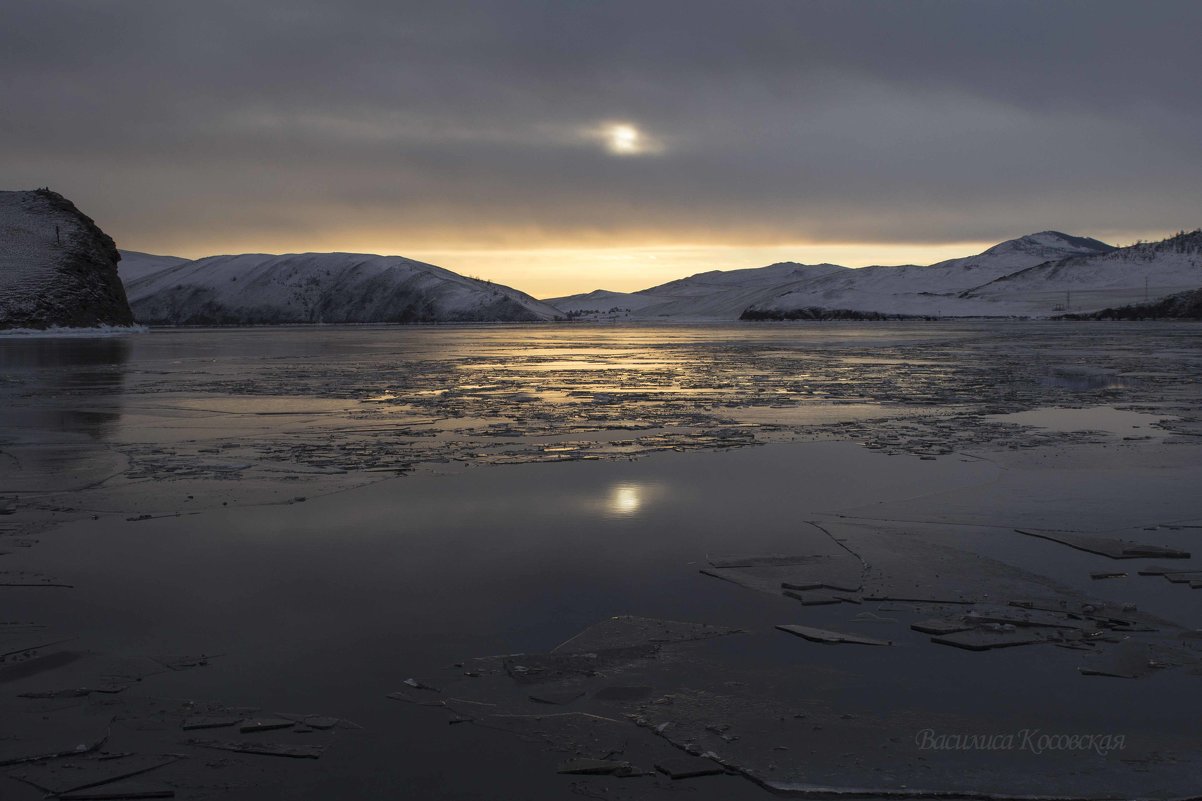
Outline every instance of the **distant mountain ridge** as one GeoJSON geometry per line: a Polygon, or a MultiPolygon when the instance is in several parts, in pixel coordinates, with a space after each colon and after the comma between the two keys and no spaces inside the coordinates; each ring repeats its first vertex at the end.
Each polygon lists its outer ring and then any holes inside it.
{"type": "Polygon", "coordinates": [[[1055,258],[1058,253],[1066,249],[1075,249],[1082,252],[1095,252],[1102,253],[1111,251],[1118,248],[1093,238],[1075,236],[1056,231],[1048,230],[1005,241],[988,249],[978,256],[951,261],[965,261],[988,256],[1000,256],[1015,253],[1022,253],[1044,259],[1055,258]]]}
{"type": "Polygon", "coordinates": [[[158,255],[126,250],[120,250],[121,260],[119,266],[119,274],[123,282],[127,285],[132,281],[146,276],[164,269],[191,261],[190,259],[179,257],[158,255]]]}
{"type": "MultiPolygon", "coordinates": [[[[1057,251],[1059,256],[1015,269],[998,269],[996,276],[973,275],[984,280],[970,288],[947,281],[917,294],[894,293],[860,293],[841,298],[848,307],[859,311],[951,317],[1052,317],[1144,302],[1202,287],[1202,236],[1198,232],[1182,233],[1156,243],[1140,243],[1119,249],[1094,240],[1066,235],[1055,232],[1043,232],[1006,245],[1001,251],[1021,254],[1023,259],[1043,257],[1057,251]]],[[[793,297],[781,296],[746,311],[751,315],[770,319],[775,315],[786,315],[798,307],[817,305],[804,293],[793,297]]],[[[1007,266],[1004,259],[996,265],[1001,268],[1007,266]]]]}
{"type": "Polygon", "coordinates": [[[744,317],[762,319],[864,314],[882,316],[1010,316],[1015,313],[995,302],[965,299],[960,295],[1003,277],[1056,259],[1097,257],[1112,253],[1116,248],[1098,240],[1048,230],[1002,242],[978,254],[928,265],[873,266],[854,269],[831,264],[809,265],[782,263],[751,269],[705,272],[629,294],[601,290],[546,301],[570,316],[607,319],[737,319],[744,317]]]}
{"type": "Polygon", "coordinates": [[[550,299],[546,302],[566,313],[579,316],[604,314],[616,309],[648,317],[711,315],[733,319],[751,303],[774,296],[780,287],[810,277],[848,270],[832,264],[806,265],[793,262],[783,262],[764,267],[726,271],[712,270],[631,293],[613,292],[601,289],[589,293],[550,299]]]}
{"type": "MultiPolygon", "coordinates": [[[[1076,277],[1078,283],[1095,284],[1098,280],[1097,271],[1088,268],[1104,264],[1134,264],[1140,262],[1154,262],[1190,265],[1195,263],[1202,252],[1202,231],[1183,232],[1155,243],[1139,243],[1123,248],[1108,247],[1105,252],[1092,256],[1071,256],[1058,259],[1050,259],[1032,267],[1002,276],[989,284],[1011,284],[1029,282],[1047,282],[1055,278],[1065,285],[1076,277]]],[[[1111,270],[1107,280],[1122,282],[1130,274],[1111,270]]],[[[972,290],[971,294],[982,293],[986,287],[982,286],[972,290]]]]}
{"type": "Polygon", "coordinates": [[[242,254],[171,263],[171,257],[146,256],[141,273],[126,280],[130,303],[139,322],[152,325],[230,325],[314,323],[521,322],[544,321],[560,318],[562,313],[524,293],[505,286],[463,276],[440,267],[400,257],[345,253],[242,254]]]}
{"type": "Polygon", "coordinates": [[[1202,232],[1181,233],[1161,241],[1118,248],[1096,239],[1047,230],[1004,241],[977,254],[927,265],[873,266],[855,269],[827,263],[808,265],[785,261],[759,268],[703,272],[631,293],[604,290],[539,301],[517,290],[465,277],[439,267],[402,258],[339,253],[315,254],[217,256],[194,261],[127,251],[121,270],[138,320],[151,324],[248,324],[294,322],[406,322],[570,319],[715,321],[745,319],[895,319],[911,317],[1056,317],[1144,303],[1202,287],[1202,232]]]}

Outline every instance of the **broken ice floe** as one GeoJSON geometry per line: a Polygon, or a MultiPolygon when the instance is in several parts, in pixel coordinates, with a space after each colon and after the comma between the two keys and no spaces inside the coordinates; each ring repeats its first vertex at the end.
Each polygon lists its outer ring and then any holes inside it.
{"type": "MultiPolygon", "coordinates": [[[[914,530],[829,522],[804,524],[799,531],[797,553],[711,557],[702,573],[756,590],[800,601],[802,606],[905,602],[915,611],[937,612],[937,616],[912,621],[909,629],[927,635],[930,643],[971,651],[990,651],[1004,648],[1053,645],[1100,654],[1136,635],[1173,638],[1182,628],[1139,611],[1132,605],[1120,605],[1089,599],[1049,579],[951,545],[943,538],[929,538],[914,530]]],[[[790,622],[776,628],[817,643],[889,645],[897,639],[790,622]]],[[[1189,557],[1173,549],[1089,536],[1064,535],[1067,544],[1141,556],[1189,557]]],[[[1177,656],[1164,666],[1195,667],[1200,657],[1172,643],[1164,648],[1177,656]]],[[[1193,581],[1195,573],[1156,569],[1171,580],[1193,581]]],[[[870,610],[852,618],[852,622],[885,620],[870,610]]],[[[1082,670],[1083,675],[1100,675],[1099,671],[1082,670]]],[[[1103,664],[1103,655],[1094,664],[1103,664]]]]}
{"type": "MultiPolygon", "coordinates": [[[[561,755],[557,772],[598,782],[655,772],[672,780],[732,774],[784,795],[819,798],[848,797],[1015,799],[1019,798],[1096,799],[1112,797],[1117,788],[1142,788],[1146,775],[1139,760],[1105,759],[1082,774],[1080,756],[1056,753],[1038,755],[1018,749],[981,752],[969,762],[960,751],[921,750],[914,733],[926,727],[959,731],[956,727],[990,725],[989,721],[970,722],[953,710],[891,703],[888,710],[852,713],[821,691],[820,672],[795,664],[782,673],[755,668],[734,672],[699,640],[681,635],[704,632],[698,625],[617,618],[588,629],[545,655],[577,653],[572,646],[622,650],[627,658],[597,660],[604,667],[591,676],[564,670],[542,672],[538,691],[582,693],[566,700],[581,709],[550,713],[527,687],[531,674],[513,671],[510,657],[475,659],[479,679],[448,675],[445,689],[398,699],[446,709],[450,722],[463,722],[515,736],[561,755]],[[613,693],[581,692],[589,687],[638,689],[613,693]],[[665,663],[662,655],[677,647],[687,648],[665,663]]],[[[1013,626],[997,632],[1002,637],[1029,637],[1032,632],[1073,631],[1078,616],[1112,611],[1065,602],[1062,608],[1027,602],[1025,606],[960,607],[955,631],[989,638],[987,626],[1013,626]]],[[[1119,652],[1083,657],[1093,660],[1081,672],[1101,676],[1136,676],[1161,668],[1167,652],[1127,646],[1119,652]]],[[[1169,771],[1160,771],[1157,780],[1182,796],[1193,787],[1200,759],[1191,756],[1169,771]]],[[[889,645],[886,641],[796,625],[791,633],[813,636],[819,641],[889,645]]],[[[954,634],[934,620],[922,624],[939,637],[954,634]]],[[[543,664],[536,654],[514,656],[523,664],[543,664]]]]}
{"type": "MultiPolygon", "coordinates": [[[[8,772],[7,775],[45,791],[56,797],[109,797],[114,798],[123,797],[112,793],[129,791],[129,787],[113,789],[113,784],[163,768],[181,759],[178,755],[125,754],[108,757],[70,758],[49,760],[8,772]],[[91,790],[93,794],[84,794],[84,790],[91,790]]],[[[142,796],[147,797],[171,797],[167,796],[142,796]]]]}
{"type": "Polygon", "coordinates": [[[202,748],[265,756],[306,759],[318,759],[325,751],[327,746],[315,744],[296,744],[260,741],[227,741],[199,738],[194,738],[187,741],[189,745],[202,748]]]}
{"type": "Polygon", "coordinates": [[[1173,584],[1186,586],[1192,589],[1202,589],[1202,571],[1191,567],[1183,567],[1179,568],[1150,565],[1139,569],[1138,574],[1142,576],[1158,576],[1173,584]]]}
{"type": "Polygon", "coordinates": [[[793,624],[786,624],[775,627],[780,630],[814,642],[837,644],[854,644],[876,646],[891,646],[893,642],[864,636],[793,624]]]}
{"type": "Polygon", "coordinates": [[[1014,529],[1019,533],[1060,543],[1075,549],[1089,552],[1115,559],[1157,558],[1190,559],[1190,553],[1176,549],[1078,532],[1060,531],[1048,531],[1029,529],[1014,529]]]}
{"type": "Polygon", "coordinates": [[[331,489],[409,472],[421,465],[614,459],[671,450],[727,448],[798,437],[850,439],[882,453],[944,457],[974,449],[1025,449],[1074,441],[1102,443],[1114,433],[1082,431],[1107,415],[1142,432],[1159,419],[1157,434],[1187,435],[1196,423],[1179,396],[1190,391],[1193,357],[1164,336],[1165,358],[1155,371],[1109,341],[1090,339],[1092,367],[1049,366],[1031,354],[1059,341],[1056,334],[1033,332],[999,350],[996,336],[936,338],[918,342],[891,328],[896,339],[861,342],[766,340],[727,330],[719,336],[650,336],[638,343],[600,341],[565,328],[548,334],[554,358],[534,357],[521,348],[480,346],[476,332],[446,334],[438,358],[364,350],[353,363],[313,365],[294,355],[249,363],[242,353],[225,354],[199,371],[187,362],[128,372],[124,363],[102,367],[113,394],[90,393],[84,410],[77,395],[54,386],[30,395],[23,382],[55,381],[53,374],[19,370],[10,395],[13,471],[0,464],[8,486],[45,492],[50,487],[115,499],[141,481],[202,485],[262,498],[281,480],[312,482],[331,489]],[[992,416],[1052,408],[1073,424],[1062,431],[1032,427],[992,416]],[[1105,381],[1046,380],[1088,373],[1105,381]]]}

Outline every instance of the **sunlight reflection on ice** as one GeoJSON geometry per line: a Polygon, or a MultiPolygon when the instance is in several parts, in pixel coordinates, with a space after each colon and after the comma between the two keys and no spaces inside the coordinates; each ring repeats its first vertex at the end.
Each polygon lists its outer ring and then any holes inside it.
{"type": "Polygon", "coordinates": [[[609,500],[608,509],[611,515],[619,517],[631,517],[637,514],[642,504],[642,487],[637,484],[624,483],[616,485],[612,488],[609,500]]]}

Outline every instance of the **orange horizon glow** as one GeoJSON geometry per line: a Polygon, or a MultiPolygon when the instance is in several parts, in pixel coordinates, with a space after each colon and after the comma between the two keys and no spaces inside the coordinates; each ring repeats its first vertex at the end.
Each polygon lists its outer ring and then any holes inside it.
{"type": "MultiPolygon", "coordinates": [[[[853,268],[875,265],[926,264],[973,255],[995,245],[997,241],[963,241],[936,243],[841,242],[749,243],[682,243],[660,244],[639,241],[624,245],[598,245],[588,240],[577,245],[554,243],[535,247],[489,246],[450,248],[431,246],[426,240],[414,247],[396,248],[395,240],[362,235],[339,242],[332,237],[312,237],[268,243],[239,238],[226,239],[218,248],[196,245],[175,247],[168,241],[117,240],[121,249],[189,258],[242,253],[344,252],[400,256],[433,264],[461,274],[506,285],[541,299],[584,293],[599,289],[629,293],[702,272],[754,268],[787,261],[809,264],[831,263],[853,268]]],[[[1142,233],[1138,236],[1098,237],[1115,245],[1139,239],[1158,239],[1163,235],[1142,233]]]]}
{"type": "Polygon", "coordinates": [[[781,245],[695,245],[462,249],[415,248],[405,249],[366,246],[330,247],[229,248],[216,251],[196,248],[166,249],[119,244],[124,249],[189,258],[240,253],[345,252],[401,256],[439,266],[460,274],[504,284],[541,299],[589,292],[597,289],[632,292],[702,272],[760,267],[789,260],[803,264],[834,263],[849,267],[861,267],[876,264],[926,264],[976,253],[996,243],[961,243],[934,245],[785,244],[781,245]]]}

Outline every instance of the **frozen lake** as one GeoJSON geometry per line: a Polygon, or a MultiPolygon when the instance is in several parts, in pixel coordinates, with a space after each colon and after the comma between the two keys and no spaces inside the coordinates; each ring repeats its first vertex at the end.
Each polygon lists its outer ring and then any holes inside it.
{"type": "MultiPolygon", "coordinates": [[[[183,798],[333,798],[382,794],[466,799],[596,797],[772,798],[767,788],[820,798],[824,788],[860,788],[885,798],[921,791],[1093,798],[1113,794],[1170,798],[1199,792],[1202,596],[1188,580],[1139,570],[1199,571],[1202,478],[1201,349],[1196,325],[942,322],[692,326],[355,327],[162,331],[109,339],[0,339],[0,562],[1,586],[0,755],[34,756],[108,737],[95,751],[188,755],[146,774],[183,798]],[[1124,738],[1122,748],[921,748],[922,734],[1002,736],[1024,731],[1124,738]],[[589,629],[617,615],[707,625],[705,637],[632,628],[603,640],[589,629]],[[676,780],[656,768],[693,751],[729,774],[676,780]],[[814,642],[775,629],[789,623],[892,643],[886,647],[814,642]],[[556,772],[583,757],[654,774],[622,778],[556,772]],[[322,751],[316,761],[214,749],[263,742],[322,751]],[[931,642],[928,621],[959,622],[984,650],[931,642]],[[236,721],[284,715],[301,725],[243,734],[236,721]],[[553,648],[582,632],[591,657],[553,648]],[[356,723],[323,728],[303,724],[313,714],[356,723]],[[182,728],[199,715],[214,728],[182,728]]],[[[41,798],[37,762],[0,769],[3,798],[41,798]]]]}

